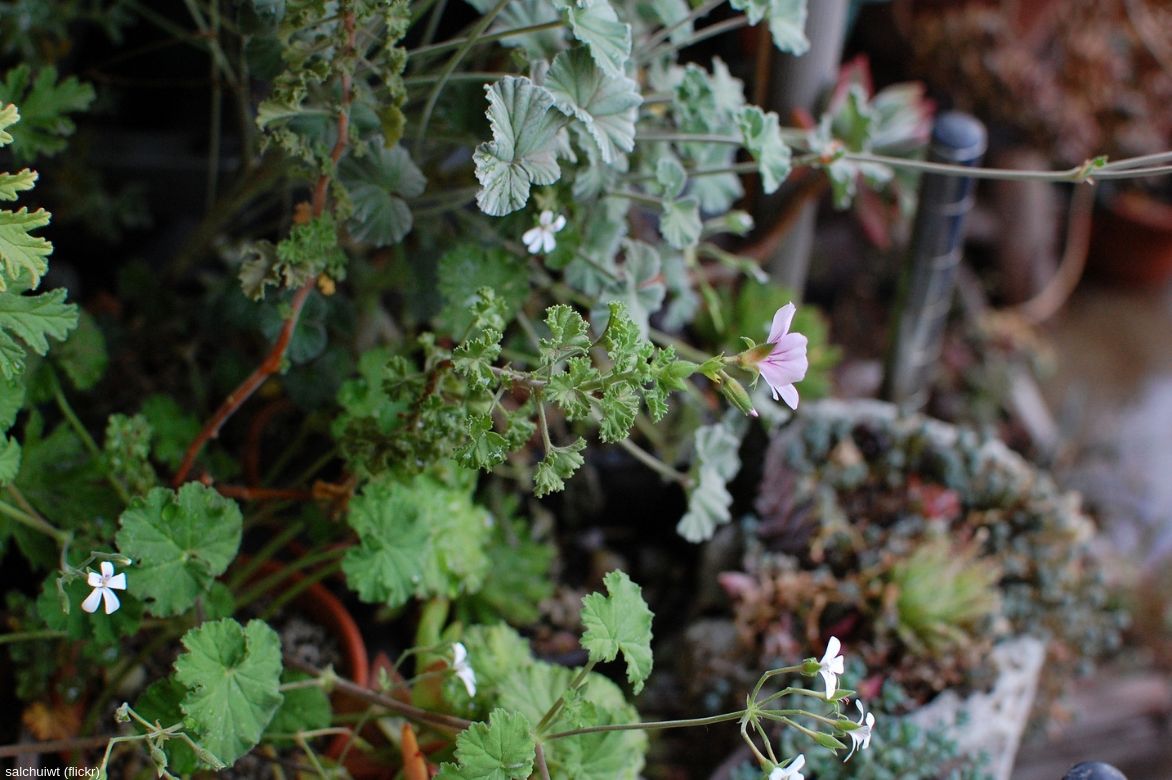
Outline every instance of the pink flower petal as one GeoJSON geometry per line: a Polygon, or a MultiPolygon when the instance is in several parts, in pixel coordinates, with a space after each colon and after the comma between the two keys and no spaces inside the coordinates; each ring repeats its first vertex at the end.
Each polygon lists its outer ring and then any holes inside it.
{"type": "Polygon", "coordinates": [[[788,332],[792,320],[796,311],[795,305],[791,302],[778,309],[774,317],[767,341],[769,343],[775,343],[784,335],[788,332]]]}

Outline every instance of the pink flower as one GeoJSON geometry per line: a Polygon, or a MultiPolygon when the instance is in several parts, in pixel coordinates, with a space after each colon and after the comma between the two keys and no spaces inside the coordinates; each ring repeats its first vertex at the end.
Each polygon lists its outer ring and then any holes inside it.
{"type": "Polygon", "coordinates": [[[774,400],[782,400],[792,409],[796,410],[799,399],[794,383],[803,379],[808,371],[807,348],[807,337],[799,333],[790,333],[789,328],[796,310],[792,302],[778,309],[774,317],[767,341],[773,347],[768,355],[761,359],[757,365],[761,375],[772,390],[774,400]]]}

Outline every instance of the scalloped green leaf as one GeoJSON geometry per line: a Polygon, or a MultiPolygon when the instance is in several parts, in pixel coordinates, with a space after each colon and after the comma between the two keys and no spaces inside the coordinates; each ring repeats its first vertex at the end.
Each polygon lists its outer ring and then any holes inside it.
{"type": "Polygon", "coordinates": [[[144,496],[136,498],[122,514],[116,540],[119,550],[135,562],[128,576],[135,582],[136,592],[146,603],[149,613],[162,617],[180,614],[191,608],[199,596],[207,592],[217,576],[223,573],[236,555],[240,545],[242,530],[242,515],[236,503],[202,483],[186,483],[177,492],[164,488],[154,488],[144,496]]]}
{"type": "Polygon", "coordinates": [[[181,641],[186,651],[175,660],[175,679],[189,689],[180,706],[197,733],[200,744],[228,766],[256,745],[283,701],[279,688],[282,667],[280,638],[275,631],[262,621],[253,619],[245,626],[230,618],[204,624],[187,632],[181,641]]]}
{"type": "Polygon", "coordinates": [[[781,137],[778,115],[773,112],[766,113],[756,106],[747,106],[741,110],[738,122],[743,135],[745,146],[757,163],[762,180],[763,191],[768,194],[775,192],[789,175],[792,165],[792,153],[781,137]]]}
{"type": "Polygon", "coordinates": [[[426,179],[401,144],[388,149],[380,143],[369,154],[361,158],[349,157],[339,166],[339,175],[349,191],[354,210],[346,224],[352,237],[378,247],[396,244],[410,232],[413,224],[412,214],[404,199],[418,197],[426,189],[426,179]]]}
{"type": "Polygon", "coordinates": [[[676,200],[667,200],[663,202],[660,218],[660,232],[669,245],[677,249],[686,249],[696,244],[699,240],[702,228],[698,199],[694,196],[687,196],[676,200]]]}
{"type": "Polygon", "coordinates": [[[455,754],[458,764],[445,763],[441,768],[436,780],[523,780],[532,774],[535,757],[535,744],[530,731],[530,723],[524,715],[498,708],[491,713],[488,723],[474,723],[457,736],[455,754]]]}
{"type": "Polygon", "coordinates": [[[554,492],[559,492],[565,488],[564,481],[571,478],[576,471],[584,464],[584,457],[580,454],[586,447],[586,441],[580,437],[570,445],[550,448],[539,463],[534,474],[534,495],[539,498],[554,492]]]}
{"type": "Polygon", "coordinates": [[[479,145],[474,153],[475,173],[481,186],[476,202],[487,215],[500,216],[516,211],[527,203],[531,186],[552,184],[561,176],[556,157],[558,123],[553,112],[554,99],[548,90],[535,85],[527,78],[509,76],[485,88],[489,103],[487,113],[494,140],[479,145]]]}
{"type": "Polygon", "coordinates": [[[26,168],[16,173],[0,173],[0,200],[12,201],[17,199],[19,192],[29,190],[33,188],[38,177],[37,173],[26,168]]]}
{"type": "Polygon", "coordinates": [[[49,241],[41,237],[32,235],[31,231],[49,225],[51,215],[42,208],[30,212],[25,206],[15,211],[0,209],[0,280],[0,292],[7,290],[9,281],[21,284],[26,289],[36,288],[48,267],[47,258],[54,248],[49,241]]]}
{"type": "Polygon", "coordinates": [[[586,5],[570,2],[567,11],[572,35],[587,46],[593,59],[605,73],[618,77],[624,75],[626,64],[630,58],[632,43],[632,31],[630,25],[620,21],[618,15],[608,0],[594,0],[586,5]]]}
{"type": "Polygon", "coordinates": [[[807,0],[729,0],[734,9],[745,11],[750,25],[754,25],[767,18],[774,45],[781,51],[800,56],[809,49],[810,44],[804,33],[807,14],[807,0]]]}
{"type": "Polygon", "coordinates": [[[593,662],[613,661],[621,652],[626,662],[627,678],[636,694],[641,690],[652,669],[651,630],[653,615],[642,596],[640,587],[632,581],[624,571],[614,569],[602,579],[609,595],[594,593],[584,596],[581,617],[584,630],[581,643],[593,662]]]}
{"type": "Polygon", "coordinates": [[[41,155],[51,156],[63,150],[67,143],[65,139],[74,133],[76,126],[67,115],[85,110],[95,98],[94,88],[72,76],[59,81],[56,69],[52,67],[43,67],[32,80],[29,65],[20,65],[8,71],[0,85],[0,103],[14,103],[20,106],[21,123],[12,130],[14,141],[14,154],[18,160],[30,160],[41,155]]]}
{"type": "Polygon", "coordinates": [[[40,355],[45,355],[49,348],[48,338],[63,340],[76,325],[78,316],[77,306],[63,302],[67,292],[63,289],[57,289],[38,295],[22,295],[11,292],[0,292],[0,375],[7,379],[13,379],[23,371],[25,358],[25,348],[30,349],[40,355]]]}
{"type": "Polygon", "coordinates": [[[636,82],[622,75],[611,75],[599,67],[585,47],[579,47],[557,55],[546,77],[545,86],[551,93],[559,110],[579,121],[596,144],[603,162],[611,164],[623,154],[634,150],[635,122],[642,99],[636,82]]]}
{"type": "Polygon", "coordinates": [[[727,425],[715,424],[698,428],[694,436],[695,451],[691,473],[693,487],[688,492],[688,509],[677,525],[677,532],[688,541],[698,543],[711,538],[717,528],[731,520],[732,497],[727,488],[727,482],[735,477],[740,468],[739,450],[740,440],[727,425]]]}

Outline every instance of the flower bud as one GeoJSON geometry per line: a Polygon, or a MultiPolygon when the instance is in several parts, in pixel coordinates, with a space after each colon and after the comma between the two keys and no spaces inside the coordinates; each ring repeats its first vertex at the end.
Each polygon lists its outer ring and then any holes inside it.
{"type": "Polygon", "coordinates": [[[738,409],[748,416],[755,417],[759,416],[746,389],[735,379],[728,375],[727,372],[721,371],[719,375],[721,393],[738,409]]]}
{"type": "Polygon", "coordinates": [[[841,749],[847,749],[846,745],[832,735],[820,732],[813,732],[810,736],[821,746],[834,750],[841,749]]]}

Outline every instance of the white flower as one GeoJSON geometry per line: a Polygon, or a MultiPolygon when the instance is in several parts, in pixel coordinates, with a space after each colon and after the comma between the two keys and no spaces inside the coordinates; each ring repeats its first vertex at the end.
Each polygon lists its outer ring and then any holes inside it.
{"type": "Polygon", "coordinates": [[[827,699],[832,697],[837,688],[837,678],[844,673],[844,658],[839,653],[841,643],[836,637],[832,636],[828,642],[826,650],[822,658],[819,662],[819,674],[823,677],[826,687],[826,695],[827,699]]]}
{"type": "Polygon", "coordinates": [[[853,744],[851,749],[844,760],[844,764],[858,749],[868,749],[875,718],[873,713],[866,713],[860,700],[856,699],[856,705],[860,713],[859,728],[846,732],[853,744]]]}
{"type": "Polygon", "coordinates": [[[474,697],[476,690],[476,682],[475,673],[467,659],[468,655],[466,648],[462,643],[457,642],[453,644],[453,659],[452,668],[456,676],[460,678],[464,685],[470,697],[474,697]]]}
{"type": "Polygon", "coordinates": [[[99,602],[104,602],[105,613],[110,614],[116,611],[120,606],[120,602],[113,590],[126,590],[126,577],[125,573],[114,575],[114,565],[108,561],[102,561],[100,565],[101,573],[89,571],[87,577],[87,584],[94,589],[91,593],[82,603],[82,609],[89,613],[94,613],[98,608],[99,602]]]}
{"type": "Polygon", "coordinates": [[[550,210],[543,210],[539,218],[539,225],[525,232],[521,238],[529,252],[535,254],[552,252],[556,246],[554,234],[560,231],[566,224],[566,218],[560,215],[556,216],[550,210]]]}
{"type": "Polygon", "coordinates": [[[768,776],[768,780],[804,780],[804,776],[800,771],[804,765],[805,761],[804,754],[800,754],[784,768],[780,766],[775,766],[768,776]]]}

